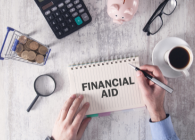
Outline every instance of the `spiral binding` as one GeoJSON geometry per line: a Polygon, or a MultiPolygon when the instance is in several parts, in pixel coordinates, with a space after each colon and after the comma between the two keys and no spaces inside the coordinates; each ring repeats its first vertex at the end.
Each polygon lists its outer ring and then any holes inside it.
{"type": "Polygon", "coordinates": [[[100,60],[96,62],[95,60],[92,61],[88,63],[79,63],[76,65],[72,65],[70,66],[71,70],[78,69],[86,68],[97,67],[101,65],[104,65],[102,66],[112,64],[122,63],[123,61],[125,62],[129,61],[130,62],[135,61],[136,57],[134,55],[133,57],[129,55],[127,58],[125,54],[122,58],[122,55],[120,55],[118,59],[118,56],[115,56],[115,60],[113,56],[111,56],[109,60],[109,58],[106,59],[102,58],[101,62],[100,60]]]}

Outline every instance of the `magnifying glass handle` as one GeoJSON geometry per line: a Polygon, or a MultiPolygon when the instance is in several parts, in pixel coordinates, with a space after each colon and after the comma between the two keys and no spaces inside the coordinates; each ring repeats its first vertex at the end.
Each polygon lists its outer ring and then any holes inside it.
{"type": "Polygon", "coordinates": [[[36,97],[28,108],[27,111],[28,112],[30,112],[31,109],[39,97],[39,95],[36,96],[36,97]]]}

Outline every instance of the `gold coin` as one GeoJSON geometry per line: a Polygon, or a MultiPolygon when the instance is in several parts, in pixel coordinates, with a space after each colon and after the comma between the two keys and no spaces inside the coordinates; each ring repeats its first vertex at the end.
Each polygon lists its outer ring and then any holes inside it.
{"type": "Polygon", "coordinates": [[[30,48],[30,43],[34,41],[29,39],[26,44],[27,47],[30,48]]]}
{"type": "Polygon", "coordinates": [[[32,50],[37,50],[39,48],[39,44],[38,43],[33,41],[33,42],[30,43],[30,47],[28,47],[32,50]]]}
{"type": "Polygon", "coordinates": [[[21,57],[21,53],[17,53],[18,56],[21,57]]]}
{"type": "Polygon", "coordinates": [[[24,46],[24,51],[31,51],[31,49],[27,46],[27,42],[24,46]]]}
{"type": "Polygon", "coordinates": [[[35,62],[35,60],[29,60],[27,61],[34,62],[35,62]]]}
{"type": "Polygon", "coordinates": [[[43,63],[44,61],[44,56],[42,55],[37,55],[35,60],[36,60],[37,63],[43,63]]]}
{"type": "Polygon", "coordinates": [[[24,44],[27,42],[27,37],[25,36],[21,36],[19,39],[19,43],[24,44]]]}
{"type": "Polygon", "coordinates": [[[21,55],[22,58],[26,60],[28,59],[28,51],[23,51],[21,55]]]}
{"type": "Polygon", "coordinates": [[[36,56],[36,53],[32,51],[29,51],[28,54],[28,58],[26,59],[33,61],[31,60],[35,60],[36,56]]]}
{"type": "Polygon", "coordinates": [[[38,50],[39,53],[43,55],[45,55],[48,51],[48,49],[44,46],[40,46],[38,50]]]}
{"type": "Polygon", "coordinates": [[[22,44],[18,44],[16,47],[16,51],[15,49],[16,53],[22,53],[23,49],[24,48],[22,44]]]}

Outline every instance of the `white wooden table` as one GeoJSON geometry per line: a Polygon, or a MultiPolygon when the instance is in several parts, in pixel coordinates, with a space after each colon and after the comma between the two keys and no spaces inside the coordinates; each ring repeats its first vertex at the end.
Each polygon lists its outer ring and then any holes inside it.
{"type": "MultiPolygon", "coordinates": [[[[171,36],[179,37],[187,41],[195,54],[195,13],[194,15],[195,4],[195,0],[178,0],[178,6],[175,12],[169,17],[164,17],[165,24],[159,33],[153,36],[148,37],[142,30],[147,21],[158,6],[164,0],[140,0],[140,4],[139,9],[135,17],[129,22],[122,25],[113,24],[111,19],[106,12],[106,0],[84,0],[92,16],[93,20],[90,24],[69,36],[63,39],[59,40],[55,37],[41,13],[33,0],[1,0],[0,9],[0,44],[2,44],[6,31],[7,26],[12,27],[24,33],[29,33],[36,32],[31,37],[43,43],[50,45],[52,50],[46,66],[41,67],[10,60],[0,61],[0,129],[0,140],[43,140],[46,136],[51,134],[54,122],[64,102],[69,95],[69,84],[67,68],[70,64],[102,58],[105,58],[118,55],[126,55],[128,54],[140,56],[141,65],[146,64],[151,64],[152,51],[156,43],[162,39],[171,36]],[[33,83],[36,77],[42,74],[51,74],[57,80],[57,90],[55,94],[46,98],[40,98],[30,113],[25,112],[27,108],[36,95],[33,88],[33,83]]],[[[115,113],[108,117],[97,118],[93,118],[86,130],[81,140],[151,140],[151,134],[148,120],[149,116],[147,110],[142,109],[119,113],[115,113]]],[[[175,89],[174,94],[166,94],[165,107],[167,113],[170,113],[176,133],[181,140],[190,140],[195,139],[194,129],[195,125],[195,64],[190,70],[191,77],[187,78],[168,79],[169,85],[175,89]]]]}

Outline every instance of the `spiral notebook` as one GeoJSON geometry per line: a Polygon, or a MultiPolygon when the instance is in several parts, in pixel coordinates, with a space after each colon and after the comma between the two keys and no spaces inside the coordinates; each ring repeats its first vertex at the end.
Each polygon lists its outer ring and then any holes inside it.
{"type": "Polygon", "coordinates": [[[77,65],[69,67],[70,93],[75,95],[75,93],[79,95],[82,94],[84,97],[80,107],[81,108],[85,102],[90,102],[90,107],[85,115],[91,115],[122,110],[130,109],[135,108],[144,107],[140,91],[137,84],[136,75],[136,71],[131,68],[128,64],[130,63],[138,67],[139,67],[139,57],[133,57],[131,58],[127,58],[115,60],[112,60],[87,64],[77,65]]]}

